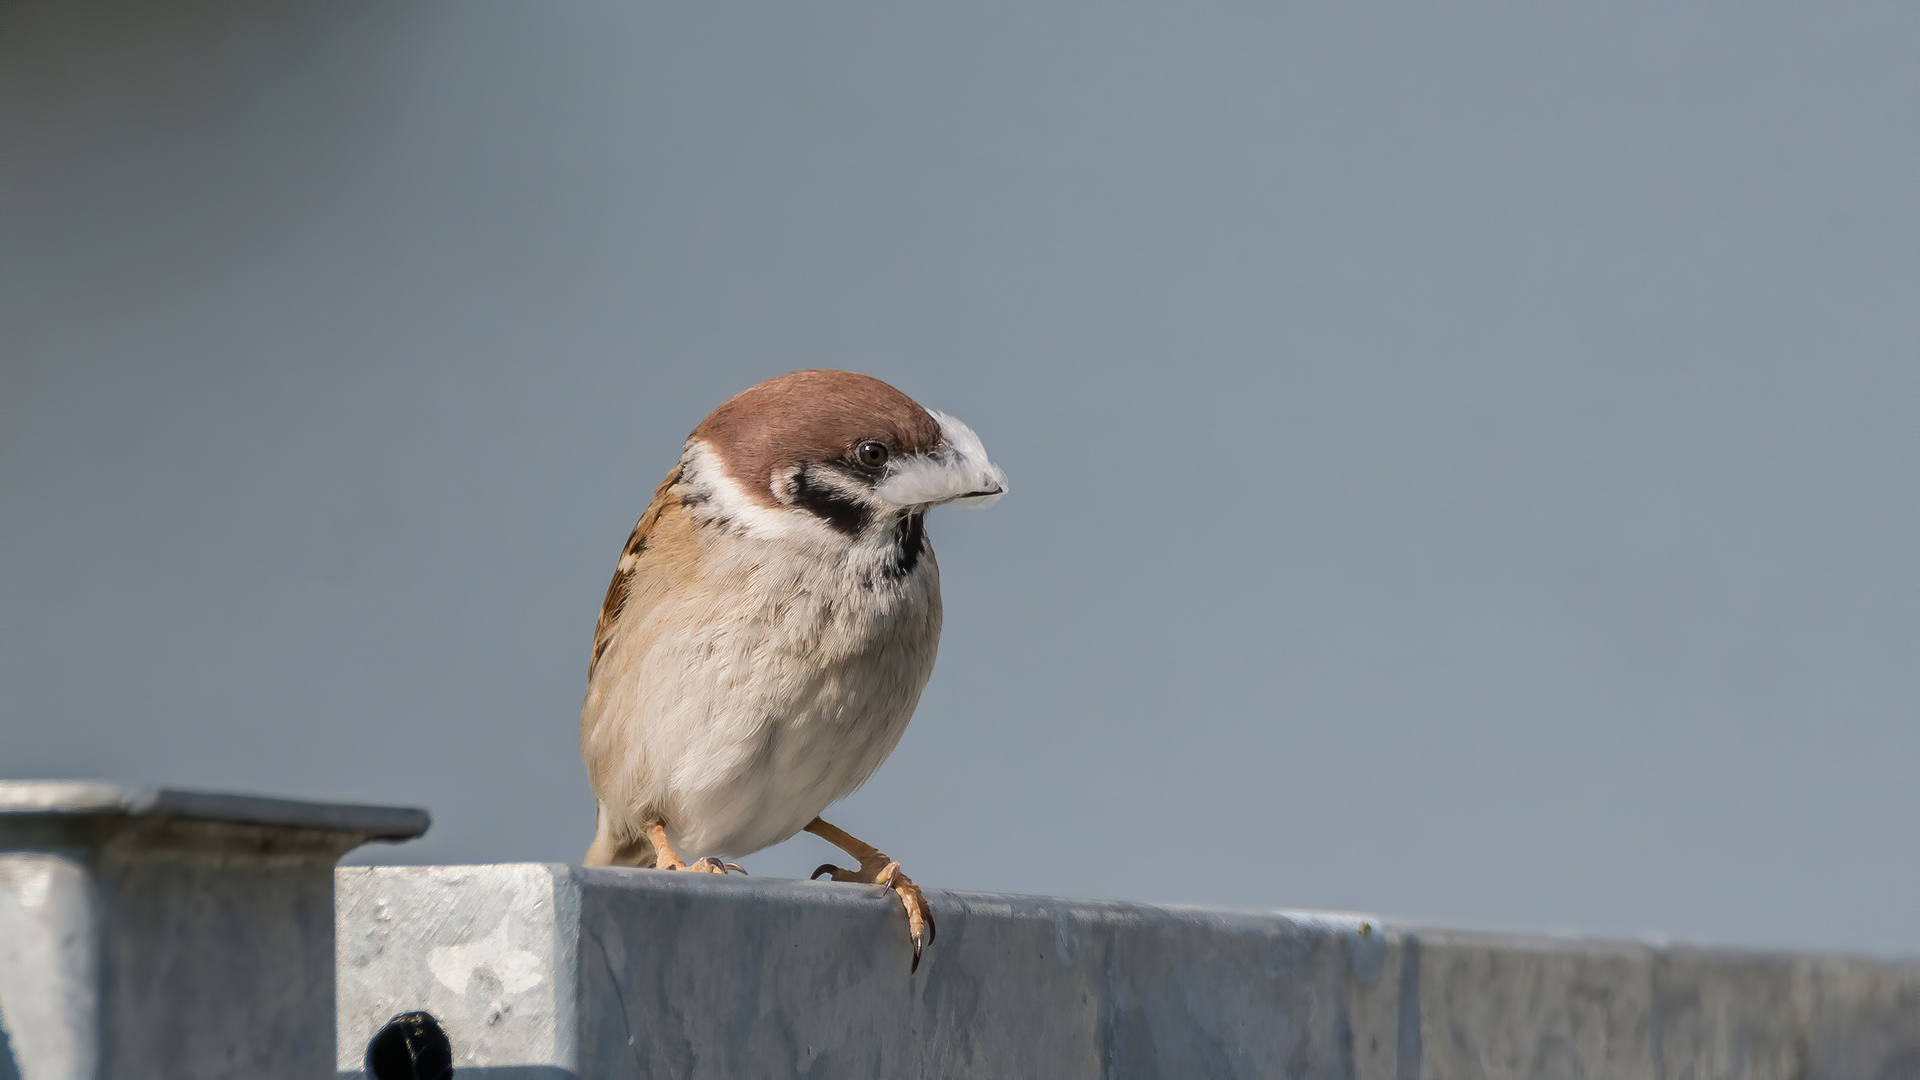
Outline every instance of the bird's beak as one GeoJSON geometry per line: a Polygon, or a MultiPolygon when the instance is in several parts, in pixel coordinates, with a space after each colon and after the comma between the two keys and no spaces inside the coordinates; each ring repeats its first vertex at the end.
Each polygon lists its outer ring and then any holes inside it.
{"type": "Polygon", "coordinates": [[[990,504],[1005,494],[1005,484],[997,485],[965,493],[933,505],[949,505],[973,507],[982,507],[990,504]]]}
{"type": "Polygon", "coordinates": [[[927,509],[945,505],[984,507],[1004,495],[1008,486],[1005,473],[989,460],[978,436],[956,418],[932,411],[942,430],[942,445],[930,453],[899,459],[875,490],[884,499],[898,507],[927,509]]]}

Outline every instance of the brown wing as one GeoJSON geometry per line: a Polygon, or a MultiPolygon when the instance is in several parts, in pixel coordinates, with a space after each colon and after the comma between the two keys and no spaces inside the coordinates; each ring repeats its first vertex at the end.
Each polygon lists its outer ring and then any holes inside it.
{"type": "Polygon", "coordinates": [[[676,466],[656,489],[652,502],[637,522],[623,550],[606,594],[596,627],[592,655],[589,667],[589,678],[611,642],[613,626],[625,606],[650,538],[663,512],[672,501],[671,490],[681,478],[683,468],[676,466]]]}

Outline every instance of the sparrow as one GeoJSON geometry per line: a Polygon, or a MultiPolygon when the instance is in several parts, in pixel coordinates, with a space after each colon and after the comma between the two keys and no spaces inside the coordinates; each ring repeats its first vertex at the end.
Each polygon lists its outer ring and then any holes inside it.
{"type": "Polygon", "coordinates": [[[845,371],[807,369],[761,382],[721,404],[693,430],[623,548],[596,625],[580,730],[581,750],[598,808],[596,832],[584,864],[727,873],[736,859],[808,830],[857,860],[857,871],[825,864],[812,877],[886,886],[905,907],[915,970],[936,929],[924,895],[893,859],[818,816],[873,775],[901,739],[934,666],[942,619],[938,566],[926,533],[925,515],[937,506],[990,504],[1007,491],[1007,480],[970,428],[872,377],[845,371]]]}

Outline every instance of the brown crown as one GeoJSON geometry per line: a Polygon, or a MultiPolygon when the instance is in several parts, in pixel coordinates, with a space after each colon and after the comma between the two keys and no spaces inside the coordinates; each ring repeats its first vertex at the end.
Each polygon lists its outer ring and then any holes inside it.
{"type": "Polygon", "coordinates": [[[759,499],[771,502],[770,482],[775,471],[800,462],[823,462],[845,459],[859,442],[879,438],[895,453],[919,454],[934,450],[941,438],[938,422],[912,398],[878,379],[845,370],[806,370],[775,377],[744,390],[715,409],[689,436],[707,442],[719,455],[729,476],[759,499]]]}

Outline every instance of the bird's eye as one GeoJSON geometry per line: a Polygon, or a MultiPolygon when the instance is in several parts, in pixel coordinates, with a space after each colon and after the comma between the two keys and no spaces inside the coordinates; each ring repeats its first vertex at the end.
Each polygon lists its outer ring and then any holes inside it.
{"type": "Polygon", "coordinates": [[[868,440],[859,444],[855,449],[855,457],[862,466],[876,469],[885,465],[890,455],[890,450],[886,444],[877,440],[868,440]]]}

